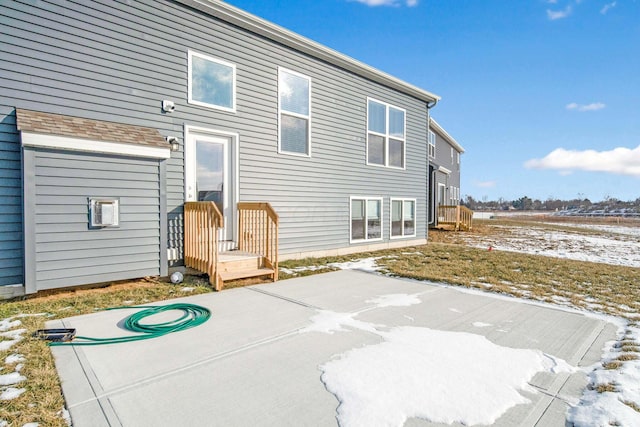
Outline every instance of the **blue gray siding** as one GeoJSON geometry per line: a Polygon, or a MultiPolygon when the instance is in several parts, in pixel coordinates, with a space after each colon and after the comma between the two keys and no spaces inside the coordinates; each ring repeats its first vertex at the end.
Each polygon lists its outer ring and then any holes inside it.
{"type": "MultiPolygon", "coordinates": [[[[0,10],[0,100],[4,105],[0,111],[0,120],[10,120],[13,107],[151,127],[180,139],[181,147],[167,162],[166,208],[168,213],[169,247],[182,249],[182,207],[184,200],[183,134],[185,125],[237,133],[239,137],[239,193],[241,201],[268,201],[281,217],[280,253],[291,253],[349,247],[349,195],[384,196],[384,239],[389,239],[390,197],[417,198],[417,238],[426,238],[426,132],[427,110],[424,102],[305,55],[175,2],[143,0],[134,2],[98,0],[90,2],[8,2],[0,10]],[[309,76],[312,80],[311,159],[277,153],[277,75],[278,65],[309,76]],[[366,166],[366,103],[367,96],[401,107],[407,111],[406,171],[366,166]],[[187,53],[189,49],[237,64],[237,112],[230,113],[187,104],[187,53]],[[162,113],[160,107],[162,99],[175,101],[176,111],[170,114],[162,113]],[[180,28],[175,34],[166,33],[167,26],[180,28]]],[[[15,158],[16,136],[10,122],[7,141],[15,158]]],[[[19,160],[7,168],[8,174],[19,177],[19,160]]],[[[8,190],[14,193],[20,184],[17,180],[8,190]]]]}
{"type": "Polygon", "coordinates": [[[457,163],[457,155],[458,151],[435,130],[436,138],[436,155],[432,162],[436,169],[441,166],[452,172],[449,175],[441,172],[436,172],[436,182],[446,185],[446,197],[448,201],[451,196],[451,187],[460,188],[460,164],[457,163]],[[451,153],[452,148],[453,148],[454,155],[452,160],[451,153]]]}
{"type": "Polygon", "coordinates": [[[27,292],[55,288],[148,276],[160,275],[161,235],[160,231],[161,169],[159,160],[31,148],[26,147],[24,153],[25,164],[34,172],[25,178],[25,227],[27,244],[26,275],[27,292]],[[120,225],[116,228],[89,228],[88,197],[118,198],[120,203],[120,225]]]}
{"type": "MultiPolygon", "coordinates": [[[[23,284],[23,268],[22,264],[23,254],[22,225],[22,214],[21,157],[19,136],[16,130],[15,115],[11,107],[0,105],[0,237],[0,285],[23,284]]],[[[0,104],[3,98],[0,94],[0,104]]]]}

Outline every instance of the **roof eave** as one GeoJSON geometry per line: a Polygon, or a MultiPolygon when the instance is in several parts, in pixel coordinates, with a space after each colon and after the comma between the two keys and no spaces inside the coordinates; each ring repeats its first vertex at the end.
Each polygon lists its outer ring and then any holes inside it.
{"type": "Polygon", "coordinates": [[[403,81],[352,58],[286,29],[219,0],[176,0],[176,1],[259,35],[329,63],[358,75],[429,103],[440,101],[439,96],[403,81]]]}
{"type": "Polygon", "coordinates": [[[464,153],[465,149],[441,126],[437,122],[437,121],[430,116],[430,128],[434,128],[438,133],[460,153],[464,153]]]}

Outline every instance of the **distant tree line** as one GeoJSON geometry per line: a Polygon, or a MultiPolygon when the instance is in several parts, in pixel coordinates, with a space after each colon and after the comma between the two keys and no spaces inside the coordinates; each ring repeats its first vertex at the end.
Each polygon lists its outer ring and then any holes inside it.
{"type": "Polygon", "coordinates": [[[468,194],[460,203],[471,209],[479,211],[520,210],[551,211],[569,211],[596,212],[627,213],[640,213],[640,197],[632,201],[622,201],[616,198],[610,197],[605,197],[603,201],[593,202],[586,198],[578,198],[567,200],[563,200],[550,197],[546,200],[533,199],[527,196],[521,197],[515,200],[508,200],[501,198],[489,201],[486,197],[482,200],[478,200],[468,194]]]}

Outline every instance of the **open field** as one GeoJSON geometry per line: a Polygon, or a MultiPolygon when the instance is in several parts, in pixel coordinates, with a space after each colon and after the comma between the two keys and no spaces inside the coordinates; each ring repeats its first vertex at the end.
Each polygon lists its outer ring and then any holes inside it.
{"type": "MultiPolygon", "coordinates": [[[[343,268],[375,270],[381,273],[460,286],[579,309],[584,311],[611,315],[626,319],[627,327],[621,333],[619,342],[612,346],[604,357],[599,373],[592,377],[591,392],[604,396],[626,393],[623,403],[635,413],[640,413],[640,393],[623,389],[615,375],[628,367],[638,370],[640,302],[640,270],[635,263],[640,259],[640,236],[637,222],[629,224],[583,222],[577,223],[575,218],[549,223],[548,219],[515,218],[506,220],[476,222],[472,233],[431,231],[429,245],[347,256],[290,261],[281,264],[281,279],[343,268]],[[573,259],[569,256],[577,247],[586,260],[573,259]],[[602,252],[618,251],[616,257],[602,252]]],[[[44,326],[44,321],[93,312],[115,306],[144,304],[191,294],[211,291],[206,281],[197,277],[187,277],[184,283],[178,286],[154,280],[144,280],[95,289],[65,291],[0,304],[0,358],[3,362],[0,372],[0,425],[20,426],[35,422],[42,426],[65,426],[63,397],[51,355],[44,342],[31,338],[31,333],[44,326]]]]}

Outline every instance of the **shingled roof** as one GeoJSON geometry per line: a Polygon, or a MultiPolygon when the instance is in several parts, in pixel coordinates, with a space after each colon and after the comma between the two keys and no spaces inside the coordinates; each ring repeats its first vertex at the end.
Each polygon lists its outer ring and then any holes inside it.
{"type": "Polygon", "coordinates": [[[156,129],[119,123],[95,120],[64,115],[40,112],[16,108],[17,126],[20,131],[40,134],[62,136],[98,141],[112,142],[152,147],[169,148],[169,145],[156,129]]]}

